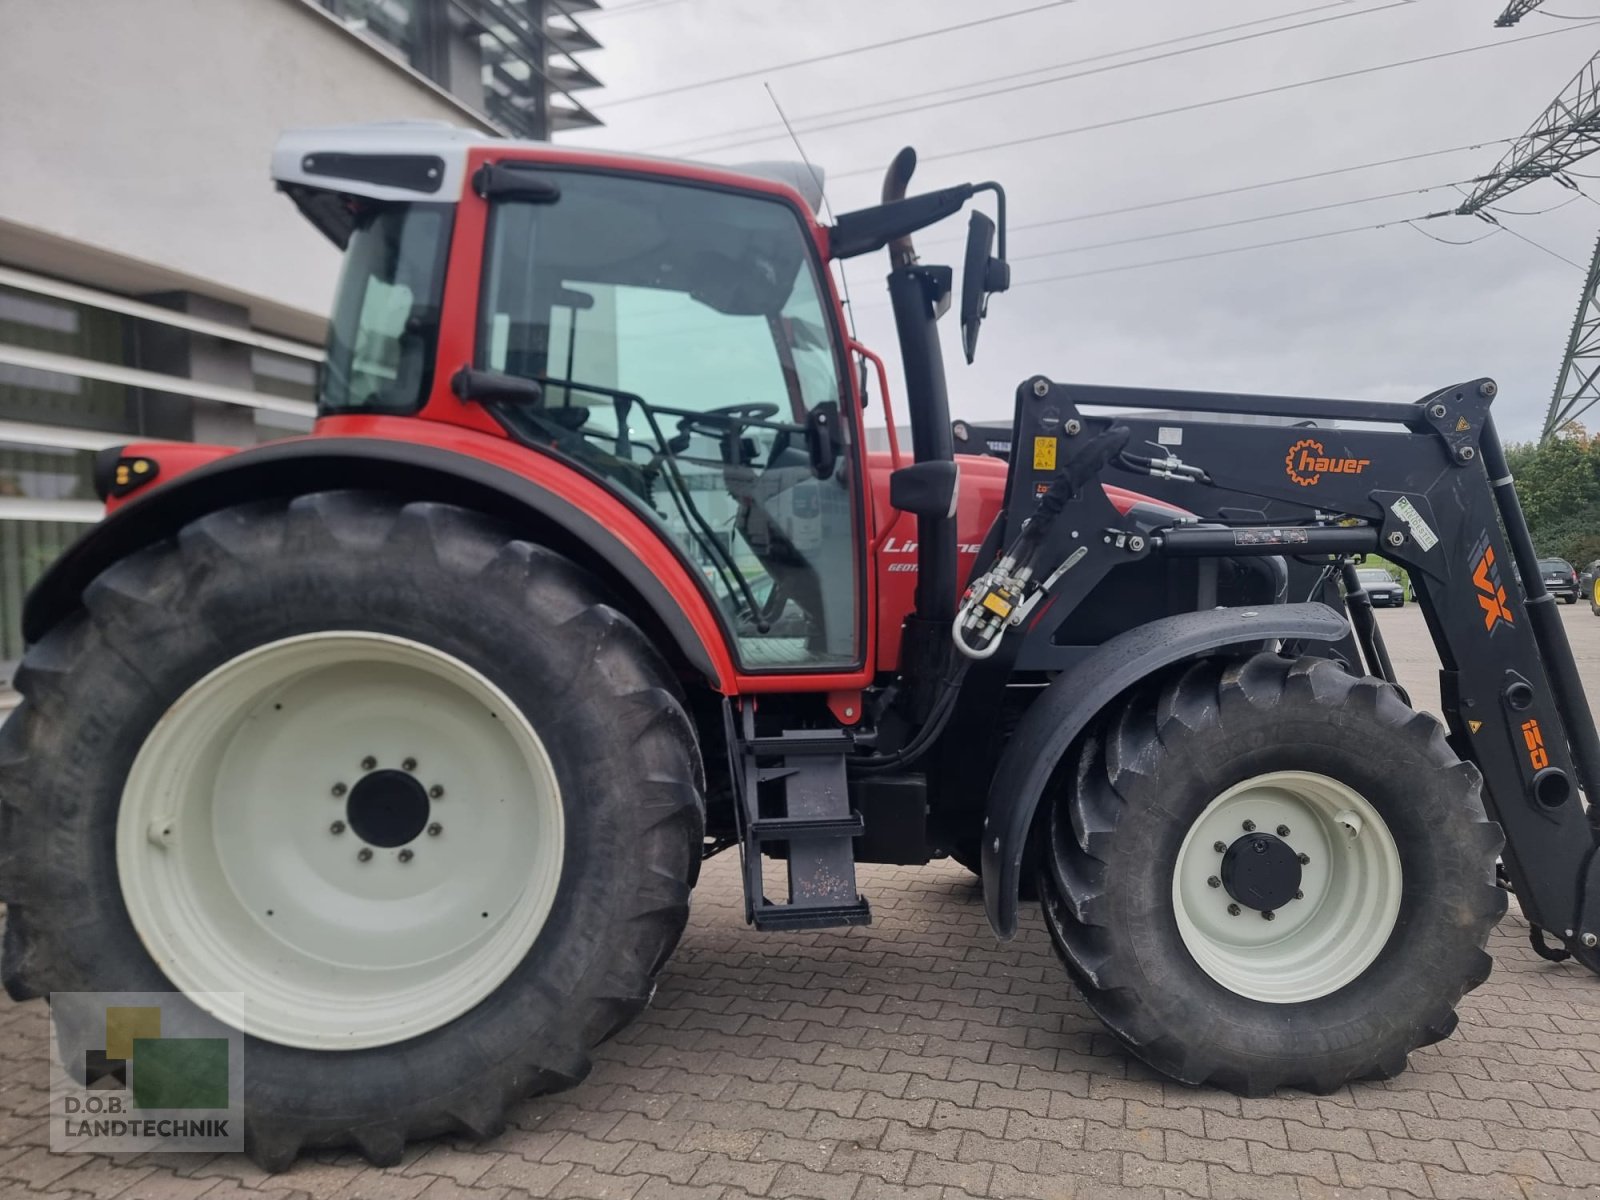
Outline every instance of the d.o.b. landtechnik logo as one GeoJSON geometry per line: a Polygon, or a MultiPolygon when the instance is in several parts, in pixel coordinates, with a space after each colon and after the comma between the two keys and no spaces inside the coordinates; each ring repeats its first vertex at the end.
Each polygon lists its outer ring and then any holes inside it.
{"type": "Polygon", "coordinates": [[[51,1106],[51,1149],[56,1152],[235,1151],[243,1148],[242,1096],[242,1036],[237,1032],[240,998],[236,995],[183,996],[173,993],[54,993],[51,997],[51,1019],[57,1055],[52,1067],[51,1106]]]}

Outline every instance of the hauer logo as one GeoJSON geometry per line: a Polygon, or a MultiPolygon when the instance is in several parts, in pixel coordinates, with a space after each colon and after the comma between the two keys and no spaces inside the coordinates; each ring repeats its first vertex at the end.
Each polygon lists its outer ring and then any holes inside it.
{"type": "Polygon", "coordinates": [[[1484,612],[1485,628],[1492,635],[1502,622],[1509,626],[1514,624],[1513,616],[1507,604],[1507,594],[1502,582],[1502,576],[1493,548],[1489,543],[1487,530],[1480,536],[1471,553],[1471,560],[1474,564],[1472,578],[1477,594],[1477,601],[1484,612]]]}
{"type": "Polygon", "coordinates": [[[1303,487],[1315,486],[1324,474],[1340,474],[1359,475],[1369,465],[1371,460],[1348,457],[1333,457],[1328,455],[1322,442],[1309,438],[1298,441],[1291,446],[1285,457],[1286,472],[1291,480],[1303,487]]]}

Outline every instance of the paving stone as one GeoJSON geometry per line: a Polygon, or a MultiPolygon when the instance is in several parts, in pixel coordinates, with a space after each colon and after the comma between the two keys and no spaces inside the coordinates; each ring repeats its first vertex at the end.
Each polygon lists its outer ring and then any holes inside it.
{"type": "MultiPolygon", "coordinates": [[[[1160,1080],[1110,1038],[1061,973],[1036,910],[1024,905],[1018,938],[997,944],[987,929],[980,892],[956,866],[860,868],[860,889],[875,901],[873,926],[792,936],[758,934],[744,926],[736,860],[727,856],[706,863],[685,938],[642,1021],[596,1050],[595,1072],[575,1090],[514,1105],[509,1130],[481,1146],[450,1139],[411,1147],[398,1168],[376,1169],[352,1154],[315,1154],[282,1175],[265,1175],[240,1155],[110,1158],[47,1153],[46,1006],[0,1001],[0,1196],[25,1200],[607,1200],[730,1200],[797,1196],[828,1200],[1117,1200],[1124,1196],[1257,1200],[1542,1199],[1600,1194],[1600,982],[1578,969],[1549,967],[1526,950],[1527,925],[1514,910],[1491,937],[1496,973],[1461,1003],[1461,1026],[1449,1041],[1414,1053],[1410,1072],[1386,1083],[1355,1083],[1322,1097],[1292,1092],[1252,1100],[1160,1080]]],[[[1579,648],[1600,680],[1600,621],[1579,648]]]]}

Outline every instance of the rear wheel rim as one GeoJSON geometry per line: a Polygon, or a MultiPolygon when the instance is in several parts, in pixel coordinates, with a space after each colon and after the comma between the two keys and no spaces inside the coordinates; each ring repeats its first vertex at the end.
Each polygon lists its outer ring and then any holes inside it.
{"type": "Polygon", "coordinates": [[[1286,1004],[1309,1001],[1341,990],[1369,967],[1387,943],[1398,917],[1403,884],[1401,863],[1393,835],[1377,810],[1358,791],[1325,775],[1301,771],[1278,771],[1252,777],[1229,789],[1209,803],[1191,827],[1179,851],[1173,875],[1172,896],[1178,930],[1193,960],[1214,980],[1234,993],[1262,1002],[1286,1004]],[[1216,848],[1263,834],[1284,843],[1299,857],[1298,897],[1286,897],[1267,919],[1263,911],[1240,902],[1222,880],[1225,853],[1216,848]]]}
{"type": "Polygon", "coordinates": [[[491,995],[528,954],[553,906],[563,864],[564,816],[554,767],[535,729],[496,685],[459,659],[420,642],[369,632],[324,632],[293,637],[258,647],[220,666],[188,690],[155,724],[128,774],[118,818],[117,862],[123,898],[142,943],[169,979],[203,1005],[206,994],[241,996],[244,1032],[276,1043],[315,1049],[357,1049],[395,1043],[445,1025],[491,995]]]}

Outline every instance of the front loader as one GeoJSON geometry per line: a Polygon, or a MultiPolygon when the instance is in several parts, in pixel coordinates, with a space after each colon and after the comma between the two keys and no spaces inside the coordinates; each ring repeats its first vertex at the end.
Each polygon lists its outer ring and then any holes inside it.
{"type": "Polygon", "coordinates": [[[242,997],[247,1150],[272,1169],[310,1148],[348,1145],[389,1164],[411,1139],[450,1131],[492,1136],[517,1098],[580,1082],[592,1048],[639,1013],[680,937],[702,858],[733,848],[741,855],[747,920],[766,931],[868,923],[854,864],[954,858],[978,874],[997,936],[1016,933],[1021,896],[1035,897],[1071,982],[1130,1050],[1177,1080],[1258,1095],[1283,1087],[1321,1092],[1404,1069],[1409,1051],[1450,1034],[1458,1000],[1490,972],[1484,945],[1513,887],[1542,953],[1600,968],[1596,840],[1583,797],[1600,785],[1600,744],[1526,530],[1480,378],[1406,404],[1086,386],[1025,377],[997,459],[951,416],[938,333],[955,273],[918,259],[912,235],[973,202],[958,311],[969,361],[990,295],[1006,289],[1004,191],[990,182],[907,196],[915,155],[894,160],[881,204],[820,223],[815,175],[770,166],[740,170],[491,139],[431,124],[388,124],[286,134],[272,159],[276,184],[344,254],[312,434],[246,450],[142,442],[104,452],[96,470],[109,515],[45,574],[28,599],[22,706],[0,731],[0,897],[7,905],[2,974],[13,998],[102,990],[242,997]],[[1410,707],[1352,564],[1377,553],[1408,568],[1442,662],[1443,723],[1410,707]],[[901,447],[882,361],[849,333],[830,263],[886,249],[911,438],[901,447]],[[869,402],[891,433],[886,452],[864,446],[869,402]]]}

